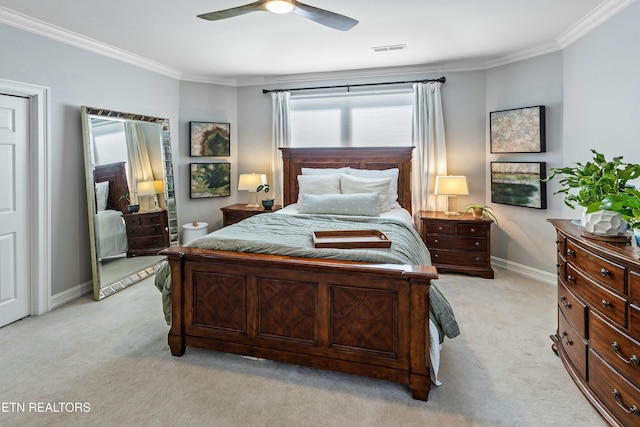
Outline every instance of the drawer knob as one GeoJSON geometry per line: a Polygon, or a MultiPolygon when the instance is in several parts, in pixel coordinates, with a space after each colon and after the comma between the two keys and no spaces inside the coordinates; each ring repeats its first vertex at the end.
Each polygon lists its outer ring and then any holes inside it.
{"type": "Polygon", "coordinates": [[[475,247],[479,247],[480,245],[480,243],[476,241],[474,244],[475,247]]]}
{"type": "Polygon", "coordinates": [[[603,268],[602,268],[600,272],[602,276],[603,277],[607,277],[605,276],[610,275],[610,273],[607,269],[603,268]]]}
{"type": "Polygon", "coordinates": [[[479,257],[476,256],[474,259],[475,261],[479,261],[480,260],[479,257]]]}
{"type": "Polygon", "coordinates": [[[441,231],[443,230],[443,227],[442,226],[438,226],[438,230],[441,231]]]}
{"type": "Polygon", "coordinates": [[[560,240],[556,240],[555,243],[558,244],[560,243],[560,240]]]}
{"type": "Polygon", "coordinates": [[[572,275],[567,275],[567,281],[570,282],[575,282],[575,277],[571,276],[572,275]]]}
{"type": "Polygon", "coordinates": [[[620,353],[620,347],[618,343],[614,341],[612,344],[612,347],[617,357],[621,359],[623,361],[628,364],[640,365],[640,360],[636,355],[632,355],[628,360],[625,356],[620,353]]]}
{"type": "Polygon", "coordinates": [[[571,256],[573,256],[575,253],[576,252],[571,249],[567,249],[566,251],[566,255],[571,256]]]}
{"type": "Polygon", "coordinates": [[[434,258],[437,258],[435,259],[439,258],[439,255],[438,254],[434,254],[434,258]]]}
{"type": "Polygon", "coordinates": [[[560,299],[560,300],[563,304],[564,308],[566,308],[570,309],[572,306],[572,305],[567,299],[565,296],[562,296],[560,299]]]}
{"type": "Polygon", "coordinates": [[[475,228],[471,228],[470,231],[471,233],[475,233],[476,229],[475,231],[475,228]]]}
{"type": "Polygon", "coordinates": [[[628,408],[624,404],[621,399],[621,396],[617,389],[612,389],[612,393],[617,404],[628,414],[640,415],[640,410],[634,405],[628,408]]]}
{"type": "Polygon", "coordinates": [[[611,307],[611,303],[608,301],[603,299],[601,302],[602,307],[606,308],[611,307]]]}
{"type": "Polygon", "coordinates": [[[570,346],[574,345],[573,344],[573,340],[572,340],[568,337],[568,333],[565,331],[563,331],[562,334],[562,338],[564,338],[566,344],[570,346]]]}
{"type": "Polygon", "coordinates": [[[434,239],[434,243],[438,244],[439,242],[439,240],[438,239],[434,239]]]}

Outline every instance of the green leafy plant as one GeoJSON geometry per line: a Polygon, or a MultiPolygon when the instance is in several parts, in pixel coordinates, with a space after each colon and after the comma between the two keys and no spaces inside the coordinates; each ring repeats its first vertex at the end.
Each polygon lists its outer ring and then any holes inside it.
{"type": "Polygon", "coordinates": [[[610,210],[619,213],[624,221],[626,221],[630,228],[640,228],[640,191],[632,188],[626,188],[620,193],[606,196],[598,206],[591,205],[587,210],[587,212],[599,210],[610,210]]]}
{"type": "Polygon", "coordinates": [[[131,196],[129,192],[128,192],[124,194],[119,198],[119,200],[126,199],[127,201],[130,205],[132,204],[131,200],[131,196]]]}
{"type": "Polygon", "coordinates": [[[564,187],[553,194],[564,194],[564,203],[573,209],[577,205],[585,207],[592,211],[598,210],[601,203],[606,197],[622,193],[628,181],[640,177],[640,165],[622,162],[622,156],[614,157],[611,161],[607,161],[604,155],[599,153],[595,150],[590,149],[594,156],[592,160],[584,164],[578,162],[572,167],[551,168],[552,175],[545,179],[545,182],[557,177],[559,178],[559,183],[564,187]]]}
{"type": "Polygon", "coordinates": [[[470,204],[457,211],[457,214],[464,215],[471,211],[474,218],[480,218],[485,215],[494,221],[497,226],[498,222],[497,219],[491,210],[491,207],[482,205],[470,204]]]}
{"type": "Polygon", "coordinates": [[[268,194],[270,190],[270,185],[268,184],[262,184],[257,187],[256,192],[259,193],[260,191],[264,191],[265,195],[265,198],[268,198],[268,194]]]}

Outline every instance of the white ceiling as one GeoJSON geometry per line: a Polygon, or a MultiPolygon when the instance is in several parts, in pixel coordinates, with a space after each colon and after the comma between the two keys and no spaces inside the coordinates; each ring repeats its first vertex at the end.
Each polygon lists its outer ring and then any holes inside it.
{"type": "Polygon", "coordinates": [[[200,14],[247,4],[254,0],[54,0],[0,0],[0,22],[40,34],[113,57],[181,79],[235,85],[301,80],[326,73],[363,76],[377,73],[392,74],[396,71],[440,71],[489,68],[516,60],[557,50],[567,45],[635,0],[304,0],[305,3],[358,19],[360,24],[345,33],[326,27],[293,14],[279,15],[261,11],[225,20],[207,21],[195,17],[200,14]],[[406,50],[374,54],[370,47],[405,44],[406,50]]]}

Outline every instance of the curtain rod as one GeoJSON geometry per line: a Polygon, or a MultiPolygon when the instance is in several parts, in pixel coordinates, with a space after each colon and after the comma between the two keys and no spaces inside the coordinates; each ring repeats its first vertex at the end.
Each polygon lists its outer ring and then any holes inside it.
{"type": "Polygon", "coordinates": [[[263,94],[274,92],[295,91],[324,89],[345,88],[369,86],[388,85],[402,84],[415,83],[420,83],[435,82],[446,83],[446,78],[445,76],[435,79],[428,79],[409,81],[390,82],[374,83],[353,84],[349,85],[322,86],[318,87],[295,88],[289,89],[274,89],[270,90],[266,89],[263,89],[263,94]]]}

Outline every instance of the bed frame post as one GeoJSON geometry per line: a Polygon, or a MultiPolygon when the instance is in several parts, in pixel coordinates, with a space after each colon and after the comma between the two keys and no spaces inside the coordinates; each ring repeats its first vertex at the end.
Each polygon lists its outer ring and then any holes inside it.
{"type": "Polygon", "coordinates": [[[431,384],[430,375],[430,347],[429,316],[424,314],[429,312],[429,296],[430,280],[425,280],[424,277],[411,277],[410,286],[411,316],[410,337],[411,342],[410,347],[410,361],[409,387],[412,393],[414,399],[422,400],[426,401],[429,393],[431,384]]]}
{"type": "Polygon", "coordinates": [[[171,282],[172,288],[171,292],[172,306],[172,322],[170,331],[168,335],[168,343],[173,356],[181,356],[185,353],[186,345],[185,341],[184,318],[184,290],[182,287],[184,282],[183,277],[184,253],[168,253],[168,259],[171,269],[171,282]]]}

